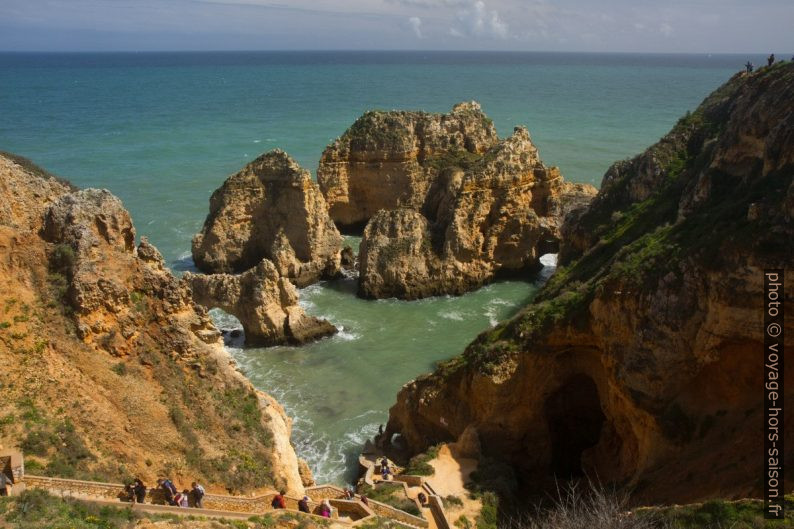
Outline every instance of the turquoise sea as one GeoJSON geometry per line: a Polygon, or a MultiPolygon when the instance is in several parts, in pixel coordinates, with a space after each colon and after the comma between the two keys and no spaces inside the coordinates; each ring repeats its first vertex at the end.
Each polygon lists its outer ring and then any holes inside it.
{"type": "MultiPolygon", "coordinates": [[[[191,53],[0,54],[0,149],[23,155],[81,187],[103,187],[118,195],[132,214],[139,235],[148,235],[177,273],[193,268],[189,243],[207,215],[209,194],[228,176],[261,153],[280,146],[314,173],[323,148],[367,109],[417,109],[446,112],[458,101],[476,99],[495,123],[501,136],[509,134],[515,125],[527,125],[545,163],[559,166],[567,179],[597,185],[611,162],[637,154],[667,131],[678,118],[750,60],[760,66],[762,56],[421,52],[229,52],[191,53]]],[[[526,281],[499,282],[459,298],[445,297],[412,302],[359,300],[352,279],[321,283],[302,290],[302,303],[311,312],[329,319],[343,330],[336,337],[300,348],[244,349],[232,343],[229,349],[255,384],[280,399],[295,421],[293,437],[300,455],[308,459],[320,482],[351,480],[356,450],[383,423],[400,385],[462,350],[472,338],[530,301],[540,277],[528,277],[526,281]]],[[[222,327],[236,327],[233,317],[214,313],[222,327]]]]}

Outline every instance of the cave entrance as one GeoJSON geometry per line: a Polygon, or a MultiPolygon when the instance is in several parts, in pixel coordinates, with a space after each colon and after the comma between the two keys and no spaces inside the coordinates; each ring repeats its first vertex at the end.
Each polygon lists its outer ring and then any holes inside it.
{"type": "Polygon", "coordinates": [[[596,385],[592,378],[583,374],[577,374],[568,379],[563,385],[546,399],[544,410],[551,440],[551,470],[556,477],[564,479],[584,476],[581,458],[583,451],[594,446],[598,443],[605,418],[596,385]]]}

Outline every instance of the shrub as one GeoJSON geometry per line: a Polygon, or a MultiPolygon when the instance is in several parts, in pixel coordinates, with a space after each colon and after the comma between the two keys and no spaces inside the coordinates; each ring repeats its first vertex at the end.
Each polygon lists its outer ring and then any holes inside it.
{"type": "Polygon", "coordinates": [[[408,464],[403,473],[408,475],[427,476],[434,476],[435,470],[428,462],[434,459],[438,456],[439,445],[428,448],[424,453],[416,455],[410,459],[408,464]]]}

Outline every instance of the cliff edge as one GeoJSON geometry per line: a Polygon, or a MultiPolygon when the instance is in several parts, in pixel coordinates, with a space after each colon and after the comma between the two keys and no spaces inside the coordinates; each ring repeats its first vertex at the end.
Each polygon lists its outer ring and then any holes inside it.
{"type": "Polygon", "coordinates": [[[0,363],[4,368],[0,409],[0,445],[25,452],[27,473],[115,481],[138,476],[150,484],[164,474],[185,485],[199,479],[211,490],[246,491],[283,486],[297,493],[303,492],[298,460],[289,441],[291,423],[280,406],[270,397],[256,390],[235,368],[205,310],[193,303],[189,287],[168,272],[157,249],[143,238],[136,248],[136,231],[120,200],[105,190],[79,190],[20,157],[0,154],[0,315],[0,363]]]}
{"type": "MultiPolygon", "coordinates": [[[[469,427],[476,428],[486,455],[511,463],[526,489],[554,488],[554,477],[565,479],[585,474],[632,489],[636,501],[691,501],[711,497],[755,496],[761,494],[763,303],[764,269],[794,269],[794,63],[784,63],[749,74],[737,74],[678,122],[669,134],[638,157],[611,166],[593,203],[573,211],[563,227],[559,268],[532,303],[514,318],[479,336],[462,354],[403,387],[390,413],[387,436],[399,432],[413,453],[438,442],[455,440],[469,427]]],[[[794,273],[785,278],[786,303],[794,297],[794,273]]],[[[786,314],[787,347],[794,336],[794,314],[786,314]]],[[[785,410],[789,433],[794,422],[794,409],[785,410]]],[[[788,402],[794,395],[790,385],[783,397],[788,402]]],[[[786,376],[794,376],[793,365],[786,366],[786,376]]],[[[794,487],[789,475],[785,490],[794,487]]]]}

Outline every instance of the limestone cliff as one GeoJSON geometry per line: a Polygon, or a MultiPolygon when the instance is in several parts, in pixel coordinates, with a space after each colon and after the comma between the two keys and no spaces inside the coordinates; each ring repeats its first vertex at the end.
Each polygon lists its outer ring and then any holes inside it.
{"type": "MultiPolygon", "coordinates": [[[[516,317],[479,336],[462,355],[440,366],[436,372],[405,385],[389,415],[388,434],[400,432],[414,453],[438,441],[457,439],[469,426],[478,430],[484,452],[512,463],[528,488],[553,487],[552,475],[564,478],[585,473],[632,488],[638,501],[690,501],[711,496],[734,497],[760,494],[762,467],[762,293],[764,268],[788,269],[784,286],[788,305],[794,296],[794,137],[794,63],[785,63],[750,74],[738,74],[707,98],[696,111],[682,118],[668,135],[637,158],[611,166],[595,201],[572,214],[563,231],[562,265],[535,300],[516,317]]],[[[789,312],[784,323],[789,349],[794,332],[794,315],[789,312]]],[[[794,410],[786,409],[787,436],[792,433],[794,410]]],[[[789,384],[783,400],[792,401],[794,392],[789,384]]],[[[790,361],[785,375],[794,376],[790,361]]],[[[785,490],[793,486],[789,475],[785,490]]]]}
{"type": "Polygon", "coordinates": [[[340,137],[324,150],[317,172],[318,184],[327,202],[331,218],[342,227],[364,226],[368,220],[380,210],[402,207],[421,210],[427,194],[442,168],[450,158],[468,159],[482,154],[499,140],[491,120],[485,116],[476,102],[458,103],[449,114],[400,111],[373,111],[365,113],[340,137]]]}
{"type": "Polygon", "coordinates": [[[193,303],[189,288],[166,269],[158,251],[144,239],[136,249],[136,233],[129,215],[118,199],[106,190],[77,190],[23,159],[0,154],[0,307],[0,363],[4,368],[0,406],[0,446],[21,448],[25,452],[27,473],[117,481],[138,474],[149,484],[166,473],[185,486],[196,478],[215,490],[243,491],[278,486],[302,492],[297,458],[289,442],[290,420],[269,396],[259,392],[235,369],[205,311],[193,303]]]}
{"type": "Polygon", "coordinates": [[[342,238],[328,215],[326,203],[308,171],[303,169],[283,151],[276,149],[261,156],[230,177],[210,197],[210,211],[201,232],[194,237],[192,247],[193,259],[200,270],[210,273],[225,273],[242,272],[255,266],[264,258],[271,260],[280,274],[288,278],[300,287],[310,284],[323,277],[331,277],[339,273],[342,238]]]}
{"type": "Polygon", "coordinates": [[[462,294],[493,280],[497,274],[531,271],[540,267],[539,259],[542,254],[556,251],[563,216],[575,205],[586,203],[596,191],[590,186],[564,182],[557,168],[544,166],[525,128],[518,127],[510,137],[498,142],[480,157],[472,157],[468,162],[447,166],[435,179],[426,197],[421,211],[405,208],[399,211],[382,211],[375,215],[366,227],[360,249],[360,295],[373,298],[396,297],[410,299],[442,294],[462,294]]]}
{"type": "Polygon", "coordinates": [[[297,291],[287,278],[281,277],[274,264],[264,258],[258,265],[239,275],[225,274],[213,274],[209,275],[186,273],[184,279],[192,288],[193,297],[197,303],[209,308],[218,307],[237,317],[244,329],[246,344],[253,346],[265,346],[286,343],[301,344],[336,332],[335,327],[326,321],[307,315],[299,305],[297,291]]]}

